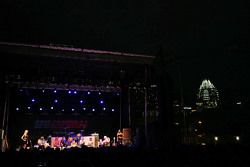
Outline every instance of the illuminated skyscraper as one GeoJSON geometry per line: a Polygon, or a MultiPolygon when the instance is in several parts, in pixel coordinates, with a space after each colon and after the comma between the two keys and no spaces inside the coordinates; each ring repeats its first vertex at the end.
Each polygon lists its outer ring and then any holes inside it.
{"type": "Polygon", "coordinates": [[[218,107],[219,95],[217,90],[214,85],[209,81],[211,80],[206,79],[204,80],[203,80],[201,85],[200,86],[197,96],[197,107],[202,108],[216,108],[218,107]]]}

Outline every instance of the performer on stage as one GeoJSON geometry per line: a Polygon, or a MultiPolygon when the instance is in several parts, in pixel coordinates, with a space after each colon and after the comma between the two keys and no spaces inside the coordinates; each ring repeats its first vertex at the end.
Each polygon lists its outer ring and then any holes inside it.
{"type": "Polygon", "coordinates": [[[123,134],[120,129],[119,129],[117,133],[117,145],[121,145],[122,143],[123,138],[123,134]]]}
{"type": "Polygon", "coordinates": [[[27,130],[26,129],[21,137],[22,143],[22,148],[25,149],[30,149],[31,145],[31,144],[28,133],[30,132],[27,130]]]}

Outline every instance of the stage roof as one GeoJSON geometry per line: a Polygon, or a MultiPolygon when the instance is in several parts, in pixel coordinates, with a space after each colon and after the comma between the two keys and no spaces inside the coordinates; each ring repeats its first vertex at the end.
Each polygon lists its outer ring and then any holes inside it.
{"type": "Polygon", "coordinates": [[[143,64],[152,64],[155,57],[156,56],[148,55],[137,54],[118,52],[107,51],[88,49],[80,48],[76,48],[71,46],[61,45],[57,45],[53,44],[49,45],[25,44],[18,43],[0,42],[0,43],[0,52],[5,53],[18,55],[33,56],[33,57],[38,56],[46,57],[61,58],[62,58],[91,61],[110,62],[124,63],[143,64]]]}

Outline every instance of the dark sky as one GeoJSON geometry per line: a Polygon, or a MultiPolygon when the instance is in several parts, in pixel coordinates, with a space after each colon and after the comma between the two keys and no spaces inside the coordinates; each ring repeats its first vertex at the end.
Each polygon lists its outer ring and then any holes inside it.
{"type": "MultiPolygon", "coordinates": [[[[108,50],[158,55],[160,48],[163,48],[163,54],[167,56],[169,54],[176,57],[177,62],[180,64],[187,104],[193,99],[198,88],[203,78],[208,78],[222,91],[229,89],[234,89],[240,92],[249,91],[250,72],[249,67],[250,63],[249,52],[249,32],[250,26],[248,6],[247,2],[234,0],[230,1],[222,0],[187,1],[149,0],[140,1],[134,0],[110,0],[106,1],[94,0],[27,0],[16,0],[8,2],[1,2],[0,9],[1,18],[0,21],[0,41],[20,42],[24,43],[47,44],[51,43],[72,45],[79,47],[103,50],[108,50]]],[[[173,71],[172,75],[175,76],[176,64],[170,64],[168,68],[173,71]]]]}

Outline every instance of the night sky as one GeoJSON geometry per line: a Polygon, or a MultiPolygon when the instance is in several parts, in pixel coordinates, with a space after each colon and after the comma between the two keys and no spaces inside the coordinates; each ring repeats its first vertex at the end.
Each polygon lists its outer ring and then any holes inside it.
{"type": "MultiPolygon", "coordinates": [[[[92,49],[118,51],[136,53],[157,55],[161,47],[165,57],[175,57],[176,61],[165,65],[173,77],[174,83],[178,83],[176,75],[178,69],[176,64],[180,65],[179,69],[181,73],[184,87],[185,100],[188,105],[192,103],[203,78],[209,78],[212,82],[218,88],[219,92],[233,91],[241,96],[250,92],[249,85],[250,77],[249,38],[250,20],[247,2],[233,0],[229,1],[208,0],[202,1],[188,1],[146,0],[142,1],[130,0],[110,0],[106,1],[94,0],[72,0],[68,1],[64,0],[57,1],[41,0],[17,0],[8,2],[1,2],[0,7],[0,41],[42,44],[63,44],[92,49]]],[[[179,89],[178,84],[176,84],[176,89],[179,89]]]]}

